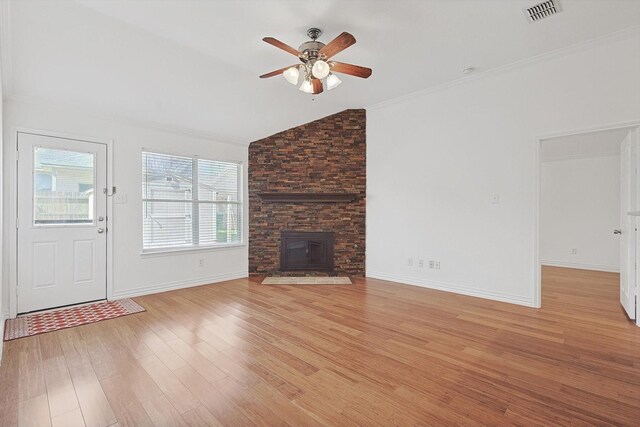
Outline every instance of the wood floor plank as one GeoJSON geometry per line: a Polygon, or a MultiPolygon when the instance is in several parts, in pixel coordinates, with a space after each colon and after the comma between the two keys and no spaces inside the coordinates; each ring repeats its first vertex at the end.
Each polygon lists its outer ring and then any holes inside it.
{"type": "Polygon", "coordinates": [[[17,392],[19,385],[19,346],[14,343],[9,342],[4,344],[4,353],[0,367],[0,426],[5,427],[17,425],[19,408],[19,397],[17,392]]]}
{"type": "Polygon", "coordinates": [[[143,405],[147,414],[151,419],[154,425],[159,426],[164,426],[187,427],[188,425],[177,411],[167,399],[165,396],[161,396],[154,399],[147,401],[143,405]]]}
{"type": "Polygon", "coordinates": [[[69,370],[83,416],[85,423],[88,427],[94,426],[103,427],[109,426],[117,421],[115,414],[114,414],[91,364],[83,363],[78,365],[69,365],[69,370]]]}
{"type": "MultiPolygon", "coordinates": [[[[105,393],[120,425],[125,426],[152,426],[153,422],[149,417],[142,404],[138,399],[130,387],[135,381],[128,377],[124,377],[120,375],[115,375],[110,377],[100,380],[101,386],[105,393]]],[[[161,393],[154,397],[162,397],[161,393]]]]}
{"type": "Polygon", "coordinates": [[[200,406],[187,412],[181,415],[186,424],[191,427],[207,426],[220,427],[224,427],[224,425],[217,419],[203,406],[200,406]]]}
{"type": "Polygon", "coordinates": [[[40,350],[39,341],[37,336],[33,336],[22,339],[18,342],[19,366],[19,381],[18,388],[20,401],[24,401],[45,394],[46,396],[46,387],[40,350]]]}
{"type": "Polygon", "coordinates": [[[227,375],[212,362],[201,354],[190,345],[179,339],[169,341],[167,344],[170,348],[190,366],[193,368],[208,381],[212,382],[226,377],[227,375]]]}
{"type": "Polygon", "coordinates": [[[187,411],[195,408],[201,404],[198,400],[178,379],[175,375],[168,367],[164,365],[162,361],[154,355],[139,360],[141,365],[147,372],[170,402],[177,409],[179,413],[183,413],[187,411]]]}
{"type": "Polygon", "coordinates": [[[45,380],[51,415],[53,417],[79,409],[79,405],[74,386],[63,355],[44,361],[45,380]]]}
{"type": "Polygon", "coordinates": [[[33,426],[44,427],[51,426],[51,421],[48,403],[48,399],[46,394],[43,394],[21,401],[19,406],[18,427],[35,427],[33,426]]]}
{"type": "Polygon", "coordinates": [[[246,392],[246,388],[241,384],[236,383],[232,378],[225,378],[215,382],[215,388],[241,410],[246,417],[250,420],[250,425],[257,426],[271,426],[275,425],[282,426],[290,425],[284,421],[282,417],[275,412],[268,402],[254,399],[246,392]]]}
{"type": "Polygon", "coordinates": [[[637,425],[640,418],[640,329],[627,319],[619,304],[618,274],[544,267],[542,309],[535,309],[365,278],[354,278],[351,286],[263,286],[253,279],[242,279],[136,298],[148,312],[5,343],[5,352],[0,372],[0,426],[31,425],[75,426],[219,425],[248,426],[391,425],[540,426],[637,425]]]}
{"type": "Polygon", "coordinates": [[[84,420],[80,409],[79,407],[68,412],[53,416],[52,417],[52,427],[85,427],[84,420]]]}
{"type": "Polygon", "coordinates": [[[218,420],[224,425],[243,426],[251,426],[253,424],[240,408],[230,399],[214,384],[208,382],[192,368],[188,366],[178,369],[175,373],[182,383],[191,390],[194,395],[196,395],[204,407],[218,420]]]}

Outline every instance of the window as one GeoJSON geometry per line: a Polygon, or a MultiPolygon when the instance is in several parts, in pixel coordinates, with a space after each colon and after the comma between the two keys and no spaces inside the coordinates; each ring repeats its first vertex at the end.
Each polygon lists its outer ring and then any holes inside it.
{"type": "Polygon", "coordinates": [[[95,173],[95,155],[92,153],[37,147],[34,150],[34,158],[33,219],[34,225],[51,225],[92,224],[95,205],[94,191],[95,173]]]}
{"type": "Polygon", "coordinates": [[[216,246],[242,243],[241,163],[208,160],[197,157],[185,157],[142,151],[143,193],[143,249],[151,250],[156,249],[216,246]]]}

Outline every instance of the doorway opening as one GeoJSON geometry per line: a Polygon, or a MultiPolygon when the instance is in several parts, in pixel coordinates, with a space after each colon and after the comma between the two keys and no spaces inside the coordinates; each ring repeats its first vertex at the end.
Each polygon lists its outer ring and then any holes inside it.
{"type": "Polygon", "coordinates": [[[105,190],[108,186],[110,142],[91,141],[63,135],[21,129],[15,132],[16,159],[12,186],[15,217],[15,231],[12,244],[15,248],[10,275],[10,318],[18,314],[107,299],[111,277],[107,274],[111,263],[111,241],[107,226],[111,208],[105,190]]]}
{"type": "Polygon", "coordinates": [[[636,319],[636,262],[637,228],[635,215],[640,208],[638,166],[640,158],[640,134],[637,124],[629,125],[541,138],[537,140],[539,150],[538,235],[538,305],[552,306],[561,294],[574,296],[576,312],[587,308],[580,306],[581,296],[596,295],[600,310],[610,310],[614,313],[623,311],[629,319],[636,319]]]}

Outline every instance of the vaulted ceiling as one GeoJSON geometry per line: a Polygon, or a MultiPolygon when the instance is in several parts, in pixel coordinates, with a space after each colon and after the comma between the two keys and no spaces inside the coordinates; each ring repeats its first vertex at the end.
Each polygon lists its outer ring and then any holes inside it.
{"type": "Polygon", "coordinates": [[[222,140],[248,142],[347,108],[360,108],[463,78],[462,70],[470,65],[479,73],[640,24],[640,0],[560,0],[563,12],[530,25],[522,12],[537,0],[329,1],[130,1],[126,0],[32,1],[5,1],[3,12],[2,54],[4,97],[75,106],[83,109],[204,132],[222,140]],[[265,36],[273,36],[294,47],[307,40],[304,32],[313,25],[323,29],[322,41],[327,42],[344,30],[352,33],[359,42],[337,56],[336,60],[369,66],[375,71],[367,81],[345,75],[341,87],[314,97],[300,92],[280,77],[258,80],[260,74],[295,63],[295,58],[260,41],[265,36]]]}

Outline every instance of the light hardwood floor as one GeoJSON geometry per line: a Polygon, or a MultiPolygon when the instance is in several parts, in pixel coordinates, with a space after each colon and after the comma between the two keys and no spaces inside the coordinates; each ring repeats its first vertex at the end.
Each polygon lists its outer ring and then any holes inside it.
{"type": "Polygon", "coordinates": [[[268,286],[240,280],[137,298],[148,312],[6,343],[0,378],[0,424],[27,426],[223,425],[228,426],[265,425],[378,425],[382,426],[403,425],[640,425],[640,329],[627,320],[618,303],[617,275],[546,267],[543,273],[543,308],[538,310],[370,279],[356,279],[354,285],[268,286]]]}

